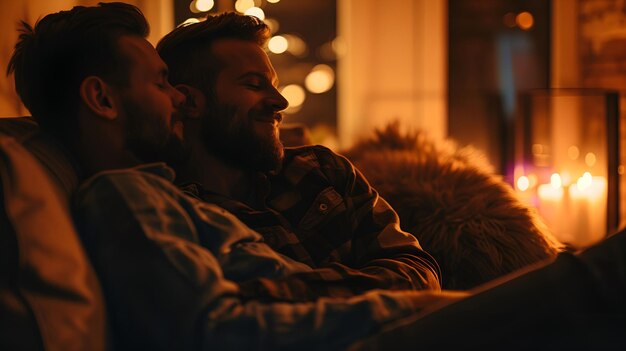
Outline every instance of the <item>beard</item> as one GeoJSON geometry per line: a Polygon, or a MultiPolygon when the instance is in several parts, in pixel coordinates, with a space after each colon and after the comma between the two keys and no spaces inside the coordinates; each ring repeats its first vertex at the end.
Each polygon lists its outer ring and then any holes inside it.
{"type": "Polygon", "coordinates": [[[237,119],[235,107],[213,103],[211,107],[206,110],[210,111],[202,119],[202,140],[208,151],[227,165],[246,171],[269,173],[278,171],[281,167],[284,155],[283,146],[279,140],[278,129],[268,135],[261,135],[256,132],[252,121],[255,114],[270,115],[274,113],[253,109],[241,120],[237,119]]]}
{"type": "Polygon", "coordinates": [[[146,163],[157,162],[164,162],[173,167],[176,167],[186,162],[190,155],[190,147],[173,132],[173,124],[176,118],[172,115],[172,126],[166,126],[159,116],[146,114],[146,111],[137,104],[127,99],[122,101],[123,106],[128,116],[125,141],[127,148],[141,161],[146,163]]]}

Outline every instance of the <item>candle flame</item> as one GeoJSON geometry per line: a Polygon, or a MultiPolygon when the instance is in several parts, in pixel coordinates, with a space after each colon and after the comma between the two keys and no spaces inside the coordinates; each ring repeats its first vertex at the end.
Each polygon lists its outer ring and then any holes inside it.
{"type": "Polygon", "coordinates": [[[559,173],[553,173],[551,176],[550,181],[550,185],[555,189],[561,188],[562,184],[562,182],[561,177],[559,173]]]}
{"type": "Polygon", "coordinates": [[[526,191],[529,187],[530,183],[528,177],[524,176],[520,176],[517,181],[516,183],[519,190],[524,191],[526,191]]]}

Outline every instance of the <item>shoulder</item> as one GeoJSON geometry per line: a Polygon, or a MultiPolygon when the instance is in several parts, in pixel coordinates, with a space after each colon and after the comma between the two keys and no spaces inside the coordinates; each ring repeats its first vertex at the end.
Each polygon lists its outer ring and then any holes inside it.
{"type": "Polygon", "coordinates": [[[79,187],[75,195],[75,201],[99,201],[109,198],[122,198],[129,202],[135,202],[141,200],[148,199],[155,200],[155,197],[162,197],[165,193],[176,197],[180,192],[170,180],[170,176],[173,176],[171,169],[167,168],[153,168],[149,169],[143,168],[130,168],[126,169],[110,170],[98,173],[84,181],[79,187]]]}

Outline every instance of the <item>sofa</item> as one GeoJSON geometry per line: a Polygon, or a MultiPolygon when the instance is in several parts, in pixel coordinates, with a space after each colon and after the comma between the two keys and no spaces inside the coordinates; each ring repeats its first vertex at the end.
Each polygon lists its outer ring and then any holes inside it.
{"type": "MultiPolygon", "coordinates": [[[[77,170],[62,147],[41,133],[31,117],[0,118],[0,227],[0,350],[107,350],[106,319],[102,290],[93,268],[88,260],[72,222],[69,207],[70,196],[78,184],[77,170]]],[[[404,229],[415,234],[425,248],[439,260],[444,274],[444,287],[454,289],[469,288],[539,260],[554,257],[559,246],[551,241],[549,233],[527,207],[517,201],[504,183],[488,170],[477,168],[474,159],[462,157],[462,150],[443,151],[437,144],[417,136],[403,135],[393,128],[377,132],[374,137],[345,152],[399,212],[404,229]],[[475,207],[486,223],[497,223],[481,228],[466,215],[459,220],[449,221],[450,216],[462,214],[463,208],[455,212],[454,200],[471,201],[472,191],[458,188],[468,174],[474,176],[478,185],[492,191],[491,201],[510,205],[506,211],[495,212],[483,207],[475,207]],[[446,188],[448,195],[440,196],[446,188]]],[[[310,143],[309,132],[301,124],[283,128],[284,143],[293,146],[310,143]]]]}
{"type": "Polygon", "coordinates": [[[94,271],[88,260],[72,222],[69,207],[69,195],[77,186],[78,180],[75,170],[61,147],[40,133],[35,122],[30,117],[0,118],[0,194],[2,198],[0,204],[0,350],[104,350],[106,346],[106,320],[102,292],[94,271]]]}

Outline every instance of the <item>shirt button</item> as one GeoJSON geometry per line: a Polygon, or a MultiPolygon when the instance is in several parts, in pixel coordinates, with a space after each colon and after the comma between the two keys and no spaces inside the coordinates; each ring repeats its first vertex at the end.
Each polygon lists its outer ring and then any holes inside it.
{"type": "Polygon", "coordinates": [[[321,203],[319,206],[319,210],[320,212],[324,212],[328,209],[328,205],[324,203],[321,203]]]}

